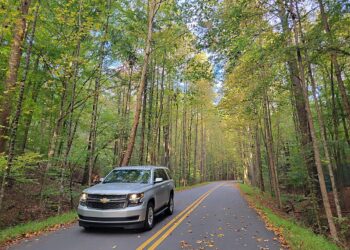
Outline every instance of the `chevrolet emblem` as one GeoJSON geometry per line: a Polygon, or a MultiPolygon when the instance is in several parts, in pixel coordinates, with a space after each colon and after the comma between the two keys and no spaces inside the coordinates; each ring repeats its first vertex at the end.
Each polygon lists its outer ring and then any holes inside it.
{"type": "Polygon", "coordinates": [[[104,204],[109,202],[110,200],[107,198],[103,198],[99,200],[101,201],[100,202],[104,204]]]}

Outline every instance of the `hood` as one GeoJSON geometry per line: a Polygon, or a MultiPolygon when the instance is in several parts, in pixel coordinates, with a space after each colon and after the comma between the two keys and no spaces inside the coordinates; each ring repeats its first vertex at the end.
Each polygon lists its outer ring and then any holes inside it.
{"type": "Polygon", "coordinates": [[[92,194],[107,194],[105,195],[112,194],[121,194],[138,193],[146,191],[147,188],[151,186],[151,184],[131,183],[107,183],[105,184],[101,183],[84,190],[85,193],[92,194]]]}

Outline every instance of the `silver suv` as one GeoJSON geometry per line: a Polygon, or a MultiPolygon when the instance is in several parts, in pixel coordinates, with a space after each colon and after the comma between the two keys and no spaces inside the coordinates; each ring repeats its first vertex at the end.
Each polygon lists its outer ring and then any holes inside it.
{"type": "Polygon", "coordinates": [[[174,182],[171,177],[168,169],[164,167],[146,166],[137,166],[133,167],[120,167],[113,170],[98,184],[84,190],[81,196],[78,208],[79,225],[86,229],[92,227],[106,227],[143,228],[147,230],[152,228],[154,224],[154,216],[164,212],[171,215],[174,209],[174,182]]]}

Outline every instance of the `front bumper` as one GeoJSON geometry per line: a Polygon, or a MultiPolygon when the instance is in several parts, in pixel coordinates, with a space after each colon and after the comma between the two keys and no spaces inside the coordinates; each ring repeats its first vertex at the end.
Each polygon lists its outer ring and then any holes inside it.
{"type": "Polygon", "coordinates": [[[94,209],[79,205],[78,209],[79,223],[80,226],[87,227],[91,226],[96,227],[112,227],[135,228],[142,226],[146,216],[146,206],[144,203],[139,206],[132,207],[128,207],[121,209],[105,209],[107,210],[99,209],[94,209]]]}

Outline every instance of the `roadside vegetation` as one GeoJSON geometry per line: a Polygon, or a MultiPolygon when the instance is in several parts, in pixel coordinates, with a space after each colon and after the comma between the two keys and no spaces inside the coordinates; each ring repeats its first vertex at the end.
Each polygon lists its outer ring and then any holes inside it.
{"type": "Polygon", "coordinates": [[[70,212],[64,213],[60,215],[50,217],[46,219],[39,221],[33,221],[23,224],[12,227],[6,229],[0,230],[0,247],[7,242],[15,241],[17,239],[21,239],[27,237],[32,237],[41,233],[49,231],[53,231],[63,227],[71,223],[76,221],[77,217],[76,210],[70,212]]]}
{"type": "Polygon", "coordinates": [[[267,225],[268,229],[275,231],[281,238],[282,243],[285,242],[291,249],[308,250],[337,250],[342,249],[324,236],[316,234],[308,228],[302,225],[293,218],[285,214],[281,214],[281,211],[277,211],[271,203],[271,196],[262,192],[256,188],[250,186],[246,184],[239,184],[239,187],[244,196],[247,200],[250,206],[257,210],[257,211],[267,225]]]}

